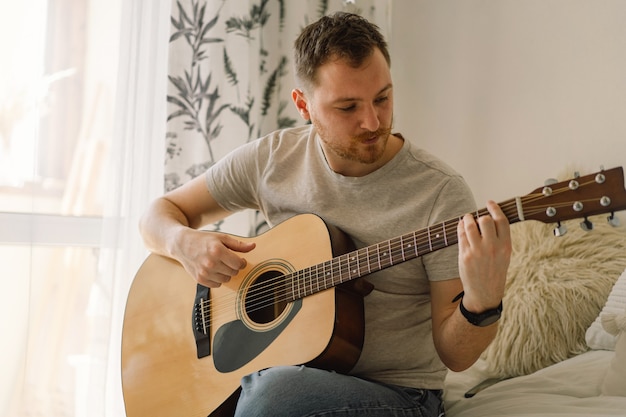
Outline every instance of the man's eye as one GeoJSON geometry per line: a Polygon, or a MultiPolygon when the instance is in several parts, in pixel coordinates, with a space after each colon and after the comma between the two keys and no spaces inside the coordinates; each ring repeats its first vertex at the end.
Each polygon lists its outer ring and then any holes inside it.
{"type": "Polygon", "coordinates": [[[384,96],[384,97],[377,98],[376,101],[378,103],[382,103],[388,100],[389,99],[388,96],[384,96]]]}
{"type": "Polygon", "coordinates": [[[354,105],[350,105],[352,106],[344,107],[340,107],[339,110],[345,112],[350,112],[354,110],[355,110],[356,106],[354,105]]]}

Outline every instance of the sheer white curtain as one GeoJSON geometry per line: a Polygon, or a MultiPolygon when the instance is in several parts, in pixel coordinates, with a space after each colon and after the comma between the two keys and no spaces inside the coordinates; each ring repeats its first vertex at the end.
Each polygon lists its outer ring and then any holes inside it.
{"type": "MultiPolygon", "coordinates": [[[[20,172],[3,172],[4,178],[16,178],[20,181],[0,181],[0,261],[4,265],[0,276],[2,345],[0,363],[0,415],[11,417],[40,416],[64,417],[125,416],[120,375],[120,338],[127,292],[136,271],[146,255],[137,230],[138,218],[152,199],[163,193],[163,161],[166,116],[165,107],[171,0],[110,1],[106,0],[40,0],[35,6],[11,7],[8,3],[0,8],[2,19],[25,20],[15,27],[34,25],[32,7],[42,12],[35,30],[11,33],[17,43],[21,36],[36,37],[38,48],[26,51],[3,68],[17,70],[0,72],[0,122],[16,122],[15,128],[0,131],[2,157],[23,168],[20,172]],[[48,94],[22,111],[30,112],[28,136],[15,118],[8,118],[16,109],[3,93],[23,78],[26,86],[40,81],[14,76],[20,71],[30,71],[47,82],[48,94]],[[78,109],[58,105],[67,95],[58,93],[48,73],[59,66],[75,66],[60,72],[76,91],[78,109]],[[27,54],[42,63],[51,52],[50,45],[67,49],[72,58],[32,69],[29,61],[16,62],[27,54]],[[46,141],[46,136],[55,136],[52,127],[62,132],[69,119],[77,127],[72,134],[60,134],[61,140],[46,141]],[[19,154],[19,142],[25,138],[32,142],[31,151],[19,154]],[[43,175],[53,165],[66,176],[43,175]],[[47,147],[64,148],[59,152],[51,152],[47,147]],[[63,39],[69,33],[71,46],[63,39]],[[63,38],[55,43],[54,36],[63,38]]],[[[0,49],[5,59],[10,37],[4,34],[0,49]]]]}
{"type": "MultiPolygon", "coordinates": [[[[103,245],[100,257],[102,301],[105,308],[109,308],[110,327],[103,330],[109,333],[109,344],[106,366],[106,393],[102,416],[124,416],[123,408],[120,371],[120,352],[123,315],[128,289],[138,268],[147,255],[139,236],[137,226],[139,217],[152,199],[163,193],[163,161],[166,118],[166,95],[168,44],[171,0],[134,0],[123,3],[122,15],[118,94],[116,104],[116,125],[111,157],[108,199],[104,207],[103,245]],[[110,294],[110,301],[105,297],[110,294]]],[[[95,402],[102,393],[102,385],[90,384],[90,396],[95,402]]]]}

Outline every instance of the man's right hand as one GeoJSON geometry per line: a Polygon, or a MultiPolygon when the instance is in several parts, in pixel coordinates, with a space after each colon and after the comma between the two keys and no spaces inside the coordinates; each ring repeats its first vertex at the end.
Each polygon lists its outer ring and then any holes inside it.
{"type": "Polygon", "coordinates": [[[237,253],[246,253],[254,249],[256,245],[252,242],[244,242],[231,235],[217,232],[209,232],[186,228],[184,232],[180,233],[176,253],[176,257],[186,270],[199,284],[211,288],[215,288],[230,281],[231,277],[238,274],[247,264],[245,259],[237,253]]]}

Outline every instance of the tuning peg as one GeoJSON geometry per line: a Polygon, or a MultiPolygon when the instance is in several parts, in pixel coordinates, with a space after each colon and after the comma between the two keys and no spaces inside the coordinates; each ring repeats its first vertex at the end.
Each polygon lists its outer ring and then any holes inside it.
{"type": "Polygon", "coordinates": [[[610,216],[606,217],[608,222],[611,226],[616,227],[620,226],[620,222],[619,218],[614,215],[614,213],[611,213],[610,216]]]}
{"type": "Polygon", "coordinates": [[[558,221],[557,226],[554,230],[554,235],[558,237],[560,237],[566,234],[567,232],[567,228],[559,222],[558,221]]]}
{"type": "Polygon", "coordinates": [[[554,178],[549,178],[545,180],[544,183],[545,186],[549,186],[558,183],[558,180],[554,178]]]}
{"type": "Polygon", "coordinates": [[[587,232],[592,230],[593,228],[593,223],[587,218],[585,218],[580,224],[581,229],[587,232]]]}

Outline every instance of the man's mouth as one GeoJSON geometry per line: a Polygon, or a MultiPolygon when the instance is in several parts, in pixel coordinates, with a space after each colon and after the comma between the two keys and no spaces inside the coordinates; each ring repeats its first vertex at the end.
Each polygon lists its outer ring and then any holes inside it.
{"type": "Polygon", "coordinates": [[[378,135],[375,135],[367,137],[361,139],[361,143],[368,145],[376,143],[378,141],[379,137],[378,135]]]}

